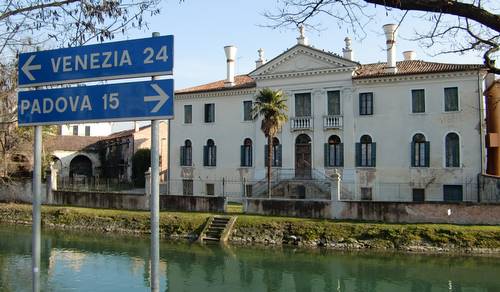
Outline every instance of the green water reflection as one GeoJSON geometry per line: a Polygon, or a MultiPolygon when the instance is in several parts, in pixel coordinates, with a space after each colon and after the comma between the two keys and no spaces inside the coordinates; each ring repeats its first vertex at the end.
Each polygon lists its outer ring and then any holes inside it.
{"type": "MultiPolygon", "coordinates": [[[[493,257],[435,256],[406,254],[350,253],[318,250],[269,249],[241,247],[221,248],[217,246],[206,246],[161,242],[161,291],[364,291],[500,291],[500,259],[493,257]]],[[[149,240],[132,237],[68,232],[52,232],[44,231],[42,241],[42,291],[149,291],[149,240]]],[[[0,291],[31,291],[31,230],[27,228],[0,226],[0,291]]]]}

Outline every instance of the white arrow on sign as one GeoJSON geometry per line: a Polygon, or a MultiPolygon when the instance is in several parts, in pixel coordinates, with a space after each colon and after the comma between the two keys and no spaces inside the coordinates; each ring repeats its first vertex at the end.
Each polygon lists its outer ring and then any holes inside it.
{"type": "Polygon", "coordinates": [[[144,102],[158,101],[158,102],[155,107],[151,110],[151,113],[155,113],[158,112],[161,107],[165,104],[169,97],[161,88],[158,84],[151,84],[151,86],[158,94],[159,95],[151,96],[145,96],[144,98],[144,102]]]}
{"type": "Polygon", "coordinates": [[[41,70],[41,66],[40,64],[36,65],[32,65],[31,63],[34,59],[36,55],[31,55],[22,67],[21,69],[28,78],[29,80],[34,81],[35,79],[35,78],[31,73],[32,70],[41,70]]]}

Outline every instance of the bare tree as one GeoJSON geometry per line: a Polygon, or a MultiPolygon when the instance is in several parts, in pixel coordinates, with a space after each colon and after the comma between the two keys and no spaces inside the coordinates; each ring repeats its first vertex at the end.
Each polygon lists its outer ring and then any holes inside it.
{"type": "MultiPolygon", "coordinates": [[[[145,18],[159,14],[159,7],[161,0],[0,0],[0,65],[0,179],[6,179],[9,175],[9,164],[20,151],[27,151],[19,146],[30,144],[34,136],[30,129],[17,127],[17,66],[16,56],[19,51],[32,50],[37,46],[47,48],[73,46],[113,39],[117,33],[123,33],[132,28],[141,29],[147,27],[147,22],[145,18]]],[[[49,135],[54,132],[55,127],[43,127],[43,135],[49,135]]]]}
{"type": "Polygon", "coordinates": [[[496,12],[500,11],[500,6],[497,0],[490,1],[486,0],[455,1],[449,0],[278,0],[280,6],[276,11],[266,12],[265,15],[271,22],[270,26],[274,28],[302,24],[310,26],[315,26],[312,21],[322,15],[326,15],[335,19],[340,26],[346,25],[356,33],[364,35],[366,24],[373,19],[374,15],[367,12],[370,5],[379,5],[385,7],[387,13],[399,10],[404,12],[400,17],[399,25],[403,22],[409,12],[419,13],[419,17],[428,21],[429,25],[424,32],[415,31],[414,40],[420,41],[424,47],[431,47],[439,43],[448,49],[441,50],[439,54],[454,53],[462,53],[475,50],[484,52],[483,57],[485,65],[491,73],[500,74],[500,69],[494,65],[500,49],[500,15],[496,12]]]}
{"type": "Polygon", "coordinates": [[[102,41],[114,38],[116,33],[123,33],[130,28],[142,28],[148,26],[144,18],[159,14],[159,5],[162,0],[1,0],[0,5],[0,55],[9,50],[14,53],[26,45],[40,45],[46,47],[54,46],[59,47],[81,45],[93,41],[102,41]]]}

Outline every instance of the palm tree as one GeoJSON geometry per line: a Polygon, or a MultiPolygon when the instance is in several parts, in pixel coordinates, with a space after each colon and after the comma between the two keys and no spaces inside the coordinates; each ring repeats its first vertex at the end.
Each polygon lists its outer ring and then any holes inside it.
{"type": "Polygon", "coordinates": [[[288,109],[286,102],[288,101],[281,90],[276,91],[268,88],[265,88],[260,91],[256,97],[256,101],[252,110],[254,117],[262,116],[261,130],[265,135],[268,141],[267,174],[267,181],[268,197],[271,198],[271,174],[272,168],[273,146],[273,139],[281,129],[283,125],[288,119],[287,113],[288,109]]]}

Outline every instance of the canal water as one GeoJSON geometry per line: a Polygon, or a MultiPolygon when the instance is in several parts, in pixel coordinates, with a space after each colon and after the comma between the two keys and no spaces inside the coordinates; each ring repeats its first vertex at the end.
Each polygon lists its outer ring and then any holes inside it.
{"type": "MultiPolygon", "coordinates": [[[[304,291],[381,291],[385,292],[418,291],[500,291],[500,258],[484,257],[406,254],[385,254],[374,252],[346,252],[284,248],[221,247],[181,243],[161,242],[161,291],[304,291]]],[[[85,233],[44,231],[42,238],[41,273],[42,291],[149,291],[149,240],[133,237],[85,233]]],[[[24,227],[0,226],[0,291],[31,291],[31,229],[24,227]]]]}

